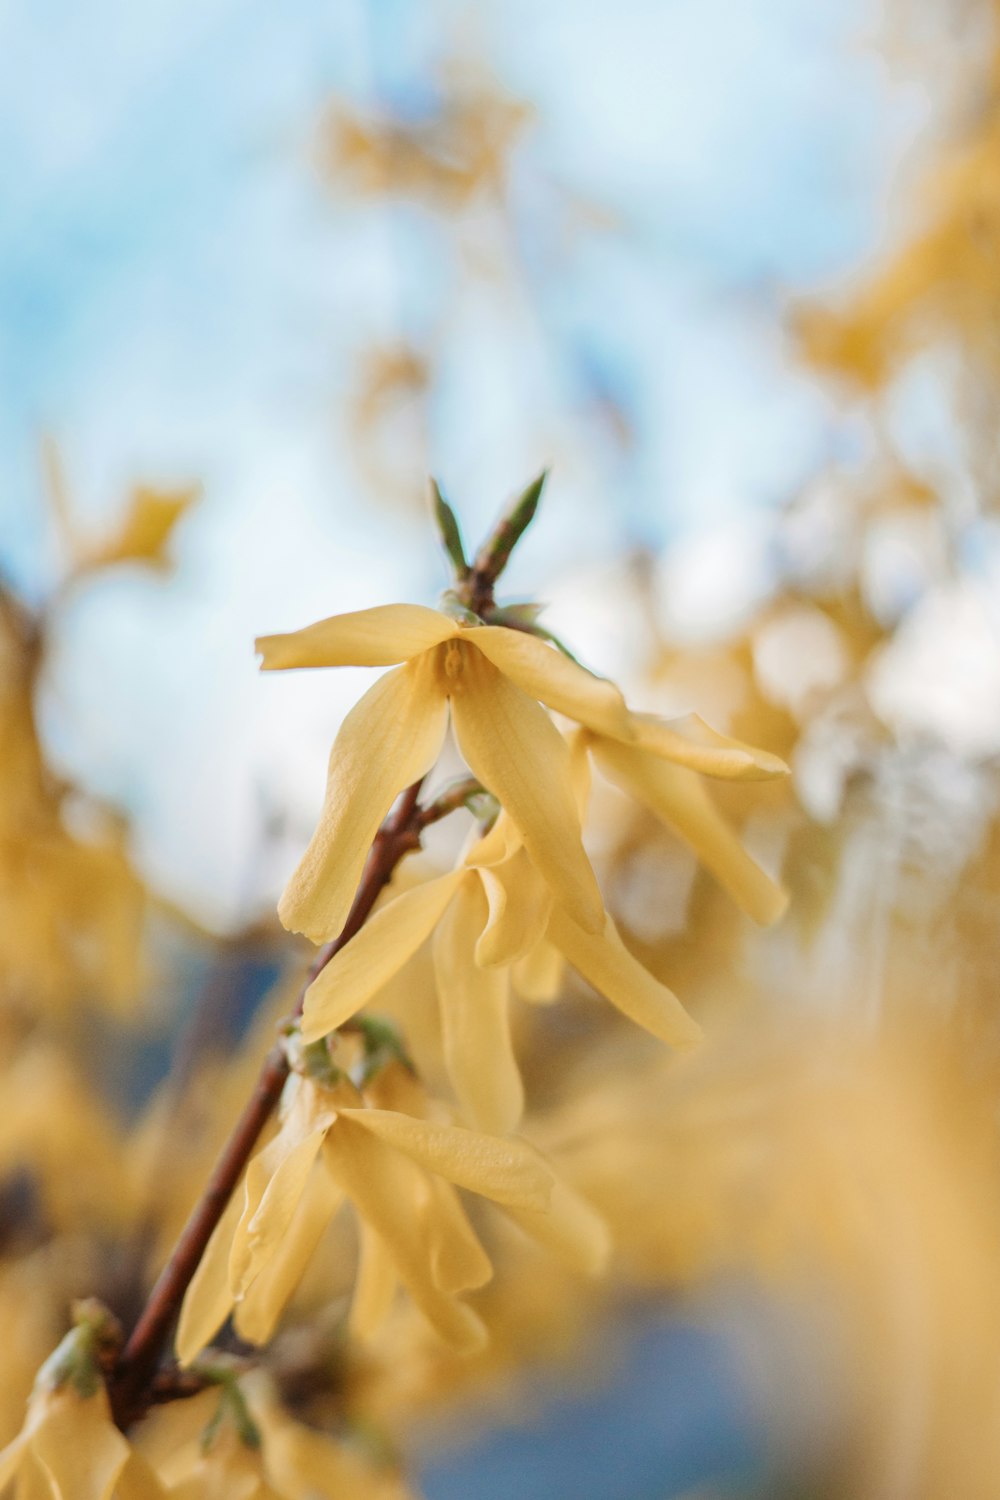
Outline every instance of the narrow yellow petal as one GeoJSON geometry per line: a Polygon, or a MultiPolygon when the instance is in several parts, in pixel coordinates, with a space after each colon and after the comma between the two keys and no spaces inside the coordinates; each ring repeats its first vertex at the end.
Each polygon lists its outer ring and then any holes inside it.
{"type": "Polygon", "coordinates": [[[637,714],[632,716],[636,745],[658,756],[703,774],[725,779],[751,781],[769,779],[790,774],[788,766],[776,755],[720,733],[712,728],[697,714],[692,713],[672,720],[662,720],[651,715],[637,714]]]}
{"type": "Polygon", "coordinates": [[[429,1191],[423,1214],[432,1270],[436,1284],[443,1292],[455,1294],[478,1288],[487,1283],[493,1275],[493,1267],[473,1229],[456,1192],[452,1185],[435,1176],[428,1179],[429,1191]]]}
{"type": "Polygon", "coordinates": [[[620,690],[611,682],[592,673],[543,640],[523,632],[501,627],[483,627],[465,635],[499,670],[527,694],[552,709],[600,733],[626,740],[633,738],[628,711],[620,690]]]}
{"type": "Polygon", "coordinates": [[[513,964],[534,949],[544,936],[552,903],[551,894],[522,848],[501,864],[481,869],[480,878],[488,905],[488,917],[476,943],[475,962],[482,967],[513,964]]]}
{"type": "Polygon", "coordinates": [[[429,658],[423,657],[382,677],[355,706],[344,721],[331,752],[326,793],[318,827],[279,904],[279,918],[289,930],[302,932],[317,944],[336,936],[345,924],[374,836],[397,794],[429,771],[440,753],[447,725],[445,701],[429,658]]]}
{"type": "Polygon", "coordinates": [[[788,896],[752,859],[716,808],[697,774],[639,751],[603,740],[594,744],[595,754],[602,769],[613,782],[642,802],[692,848],[693,852],[740,906],[757,922],[766,926],[776,921],[786,910],[788,896]]]}
{"type": "Polygon", "coordinates": [[[504,676],[478,652],[466,648],[463,658],[463,670],[452,688],[452,716],[458,747],[477,778],[497,797],[520,832],[533,862],[556,896],[588,930],[599,931],[604,917],[600,891],[582,844],[580,823],[571,788],[571,768],[568,747],[543,709],[504,676]]]}
{"type": "Polygon", "coordinates": [[[309,1044],[337,1028],[364,1006],[404,965],[433,931],[462,879],[470,877],[461,869],[444,876],[425,882],[400,895],[377,911],[351,941],[325,966],[306,992],[301,1027],[303,1039],[309,1044]]]}
{"type": "Polygon", "coordinates": [[[352,1126],[363,1129],[397,1151],[402,1152],[423,1167],[464,1188],[503,1203],[543,1209],[548,1205],[553,1175],[535,1150],[522,1140],[496,1138],[454,1126],[441,1125],[391,1111],[376,1109],[343,1109],[338,1120],[350,1119],[352,1126]]]}
{"type": "Polygon", "coordinates": [[[114,1500],[165,1500],[167,1492],[152,1468],[139,1452],[133,1449],[118,1479],[114,1500]]]}
{"type": "Polygon", "coordinates": [[[550,1210],[546,1213],[521,1209],[507,1209],[508,1213],[530,1236],[554,1251],[569,1266],[588,1275],[597,1275],[605,1268],[610,1252],[611,1240],[607,1225],[588,1202],[565,1183],[557,1179],[552,1196],[550,1210]]]}
{"type": "Polygon", "coordinates": [[[628,1017],[662,1040],[676,1047],[690,1046],[701,1038],[701,1029],[685,1010],[673,992],[654,978],[625,947],[610,916],[606,920],[605,932],[598,936],[586,933],[557,907],[553,911],[549,927],[549,938],[588,982],[628,1017]]]}
{"type": "Polygon", "coordinates": [[[269,1341],[286,1306],[296,1290],[325,1231],[343,1202],[343,1193],[333,1182],[322,1163],[314,1163],[306,1185],[285,1233],[235,1306],[234,1325],[240,1337],[253,1344],[262,1345],[269,1341]]]}
{"type": "Polygon", "coordinates": [[[513,988],[519,996],[534,1003],[547,1004],[558,999],[562,988],[565,961],[560,951],[548,939],[543,939],[515,965],[512,974],[513,988]]]}
{"type": "Polygon", "coordinates": [[[93,1397],[82,1399],[67,1389],[52,1397],[51,1408],[32,1439],[32,1451],[45,1470],[60,1500],[108,1500],[129,1455],[129,1444],[112,1422],[106,1395],[103,1390],[93,1397]]]}
{"type": "Polygon", "coordinates": [[[229,1280],[229,1259],[233,1238],[243,1212],[245,1190],[242,1183],[234,1192],[224,1213],[211,1237],[183,1300],[175,1341],[177,1359],[182,1367],[193,1362],[216,1334],[232,1310],[233,1298],[229,1280]]]}
{"type": "Polygon", "coordinates": [[[433,951],[435,978],[440,1006],[444,1058],[448,1074],[462,1107],[478,1128],[493,1134],[507,1134],[516,1127],[524,1108],[523,1087],[512,1044],[509,1019],[509,974],[505,968],[480,968],[475,959],[476,944],[487,920],[487,902],[478,878],[473,877],[461,887],[435,933],[433,951]]]}
{"type": "Polygon", "coordinates": [[[0,1493],[17,1472],[23,1462],[25,1446],[28,1440],[27,1432],[21,1432],[0,1453],[0,1493]]]}
{"type": "Polygon", "coordinates": [[[324,1142],[324,1157],[332,1175],[384,1243],[399,1276],[418,1308],[442,1337],[452,1345],[471,1352],[484,1346],[486,1331],[477,1315],[463,1303],[442,1293],[436,1286],[417,1217],[423,1182],[418,1168],[398,1152],[390,1149],[346,1114],[342,1114],[324,1142]]]}
{"type": "Polygon", "coordinates": [[[387,666],[406,661],[456,634],[458,626],[438,611],[421,606],[401,604],[377,607],[333,616],[294,632],[264,636],[257,639],[254,649],[263,656],[262,670],[353,665],[360,666],[387,666]]]}
{"type": "Polygon", "coordinates": [[[395,1265],[381,1237],[364,1217],[359,1217],[359,1259],[349,1319],[351,1333],[358,1339],[368,1340],[378,1332],[388,1314],[399,1283],[395,1265]]]}
{"type": "Polygon", "coordinates": [[[252,1159],[246,1172],[246,1205],[233,1239],[229,1268],[229,1279],[234,1296],[241,1297],[286,1240],[329,1123],[321,1126],[290,1146],[284,1132],[252,1159]]]}

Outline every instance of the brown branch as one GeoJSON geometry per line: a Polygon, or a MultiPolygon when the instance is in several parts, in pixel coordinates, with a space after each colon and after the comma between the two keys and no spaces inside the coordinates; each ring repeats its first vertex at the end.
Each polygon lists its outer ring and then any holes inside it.
{"type": "MultiPolygon", "coordinates": [[[[290,1068],[282,1046],[276,1045],[266,1057],[252,1095],[238,1120],[193,1211],[128,1340],[108,1390],[116,1422],[122,1431],[144,1414],[151,1402],[159,1363],[185,1293],[258,1140],[281,1095],[290,1068]]],[[[307,989],[324,966],[359,932],[402,856],[420,846],[417,806],[421,781],[404,791],[396,808],[376,835],[360,884],[346,922],[339,936],[320,950],[299,995],[294,1016],[300,1015],[307,989]]]]}

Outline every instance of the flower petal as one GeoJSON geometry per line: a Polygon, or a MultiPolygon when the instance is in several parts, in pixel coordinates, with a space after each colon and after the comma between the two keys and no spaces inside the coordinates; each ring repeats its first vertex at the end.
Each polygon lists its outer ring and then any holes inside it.
{"type": "Polygon", "coordinates": [[[116,1481],[129,1456],[129,1444],[112,1422],[106,1394],[102,1391],[87,1399],[81,1399],[67,1389],[52,1398],[51,1408],[32,1438],[32,1451],[44,1469],[57,1494],[67,1500],[108,1500],[114,1489],[116,1481]]]}
{"type": "Polygon", "coordinates": [[[475,960],[480,967],[512,964],[530,952],[544,937],[552,904],[551,894],[532,864],[525,850],[521,848],[501,864],[481,869],[480,878],[488,905],[488,917],[476,943],[475,960]]]}
{"type": "Polygon", "coordinates": [[[428,772],[440,753],[447,722],[444,696],[435,679],[432,660],[425,656],[382,677],[357,703],[342,724],[331,753],[326,793],[319,825],[279,904],[279,918],[289,930],[301,932],[318,944],[340,933],[353,901],[372,842],[396,795],[428,772]]]}
{"type": "Polygon", "coordinates": [[[412,1162],[386,1146],[344,1113],[324,1143],[324,1157],[331,1174],[356,1205],[357,1210],[382,1239],[400,1277],[418,1308],[443,1338],[452,1345],[471,1351],[483,1347],[487,1334],[478,1316],[468,1306],[442,1293],[435,1283],[416,1218],[423,1178],[412,1162]]]}
{"type": "Polygon", "coordinates": [[[28,1432],[22,1430],[0,1453],[0,1493],[3,1493],[5,1487],[18,1471],[24,1459],[24,1452],[29,1436],[28,1432]]]}
{"type": "Polygon", "coordinates": [[[523,1140],[500,1139],[454,1126],[442,1125],[387,1110],[350,1108],[340,1111],[339,1120],[347,1119],[423,1167],[464,1188],[502,1203],[542,1209],[548,1205],[553,1175],[538,1153],[523,1140]]]}
{"type": "Polygon", "coordinates": [[[246,1175],[246,1205],[233,1239],[229,1268],[230,1284],[235,1297],[240,1298],[286,1240],[326,1132],[331,1126],[327,1122],[290,1146],[284,1131],[250,1161],[246,1175]]]}
{"type": "Polygon", "coordinates": [[[359,1258],[349,1318],[351,1334],[360,1340],[367,1340],[373,1337],[383,1323],[390,1309],[399,1281],[394,1262],[383,1240],[365,1217],[358,1217],[359,1258]]]}
{"type": "Polygon", "coordinates": [[[595,743],[594,752],[602,768],[614,783],[638,799],[690,846],[698,858],[741,907],[758,923],[769,926],[785,912],[788,900],[786,893],[753,861],[713,803],[696,773],[657,759],[650,754],[604,740],[595,743]]]}
{"type": "Polygon", "coordinates": [[[433,948],[435,978],[440,1006],[444,1058],[448,1074],[462,1107],[479,1128],[493,1134],[505,1134],[514,1129],[524,1108],[523,1087],[512,1044],[509,1019],[509,977],[505,968],[482,968],[475,961],[475,946],[487,920],[487,902],[478,878],[472,877],[460,888],[435,933],[433,948]]]}
{"type": "Polygon", "coordinates": [[[378,910],[342,950],[327,964],[306,991],[301,1026],[303,1040],[309,1044],[336,1029],[363,1007],[404,965],[430,935],[462,880],[470,876],[461,868],[445,876],[425,882],[400,895],[378,910]]]}
{"type": "Polygon", "coordinates": [[[456,634],[458,626],[439,611],[416,605],[401,604],[377,607],[333,616],[294,632],[261,636],[255,643],[255,650],[262,655],[262,671],[312,667],[393,665],[410,659],[456,634]]]}
{"type": "Polygon", "coordinates": [[[546,642],[525,632],[501,627],[481,627],[463,637],[476,647],[507,677],[532,698],[597,732],[625,740],[634,738],[624,697],[615,684],[592,673],[546,642]]]}
{"type": "Polygon", "coordinates": [[[128,1459],[118,1479],[115,1494],[115,1500],[166,1500],[167,1492],[152,1468],[137,1450],[132,1449],[128,1459]]]}
{"type": "Polygon", "coordinates": [[[513,986],[518,996],[535,1003],[548,1004],[558,999],[562,986],[565,961],[561,952],[546,938],[514,966],[512,977],[513,986]]]}
{"type": "Polygon", "coordinates": [[[703,774],[724,779],[754,781],[789,775],[789,767],[776,755],[720,733],[712,728],[697,714],[691,713],[671,720],[663,720],[652,715],[636,714],[632,716],[636,745],[658,756],[703,774]]]}
{"type": "Polygon", "coordinates": [[[588,1202],[565,1183],[557,1179],[553,1191],[550,1210],[545,1212],[508,1208],[507,1212],[530,1236],[554,1251],[569,1266],[588,1275],[598,1275],[605,1267],[611,1250],[611,1239],[606,1223],[588,1202]]]}
{"type": "Polygon", "coordinates": [[[478,1288],[487,1283],[493,1275],[493,1267],[474,1231],[454,1187],[437,1176],[428,1177],[429,1191],[422,1215],[435,1282],[443,1292],[454,1294],[478,1288]]]}
{"type": "Polygon", "coordinates": [[[261,1346],[269,1341],[284,1309],[296,1290],[324,1233],[343,1202],[343,1194],[332,1180],[322,1164],[315,1163],[285,1234],[276,1245],[234,1309],[234,1326],[242,1339],[261,1346]]]}
{"type": "Polygon", "coordinates": [[[176,1356],[181,1367],[190,1365],[210,1342],[230,1314],[234,1301],[229,1279],[229,1261],[232,1242],[243,1212],[245,1193],[242,1183],[234,1191],[224,1213],[210,1239],[184,1297],[175,1339],[176,1356]]]}
{"type": "Polygon", "coordinates": [[[599,931],[603,921],[603,905],[596,879],[583,848],[579,818],[571,789],[571,768],[568,748],[544,710],[504,676],[480,653],[466,648],[461,673],[452,691],[452,717],[459,749],[478,779],[498,798],[521,833],[532,860],[557,897],[588,930],[599,931]]]}
{"type": "Polygon", "coordinates": [[[553,912],[549,927],[549,938],[586,980],[628,1017],[662,1040],[676,1047],[690,1046],[701,1038],[701,1029],[685,1010],[673,992],[654,978],[625,947],[610,916],[606,920],[605,932],[598,936],[586,933],[557,907],[553,912]]]}

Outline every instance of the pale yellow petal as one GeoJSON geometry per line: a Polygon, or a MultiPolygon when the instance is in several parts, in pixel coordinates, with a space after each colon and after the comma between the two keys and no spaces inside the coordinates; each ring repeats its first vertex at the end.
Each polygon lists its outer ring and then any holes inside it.
{"type": "Polygon", "coordinates": [[[387,1317],[399,1284],[399,1280],[393,1260],[379,1234],[364,1217],[360,1217],[358,1223],[359,1252],[358,1265],[349,1319],[352,1336],[362,1340],[371,1339],[379,1330],[387,1317]]]}
{"type": "Polygon", "coordinates": [[[318,944],[337,936],[346,921],[372,842],[397,793],[430,771],[440,752],[446,729],[446,703],[434,676],[433,665],[425,656],[382,677],[355,706],[344,721],[331,752],[326,793],[318,827],[279,904],[279,917],[289,930],[301,932],[318,944]]]}
{"type": "Polygon", "coordinates": [[[377,607],[333,616],[294,632],[264,636],[257,639],[254,649],[262,655],[262,671],[311,667],[360,666],[387,666],[406,661],[456,634],[458,626],[440,612],[423,606],[401,604],[377,607]]]}
{"type": "Polygon", "coordinates": [[[0,1494],[5,1485],[10,1481],[21,1466],[28,1437],[27,1433],[22,1432],[11,1441],[0,1453],[0,1494]]]}
{"type": "Polygon", "coordinates": [[[697,774],[642,752],[606,741],[595,743],[595,752],[602,769],[613,782],[642,802],[688,844],[699,859],[740,906],[761,925],[770,925],[784,913],[788,899],[786,893],[753,861],[713,803],[697,774]]]}
{"type": "Polygon", "coordinates": [[[662,1040],[676,1047],[690,1046],[701,1038],[701,1029],[685,1010],[673,992],[654,978],[625,947],[610,916],[606,920],[605,932],[598,936],[586,933],[557,907],[553,911],[549,927],[549,938],[588,982],[628,1017],[662,1040]]]}
{"type": "Polygon", "coordinates": [[[454,729],[461,753],[479,780],[497,797],[520,832],[532,860],[556,896],[585,928],[599,931],[604,918],[600,891],[583,847],[580,823],[572,792],[570,758],[567,746],[543,708],[503,676],[481,653],[465,649],[462,673],[454,685],[451,698],[454,729]]]}
{"type": "Polygon", "coordinates": [[[435,980],[440,1007],[445,1066],[461,1106],[478,1128],[493,1134],[507,1134],[516,1127],[524,1107],[523,1087],[512,1043],[509,1018],[509,976],[506,968],[480,968],[475,959],[476,944],[487,920],[487,902],[478,878],[472,878],[460,888],[435,933],[433,948],[435,980]]]}
{"type": "Polygon", "coordinates": [[[247,1168],[245,1209],[233,1239],[228,1276],[235,1297],[241,1297],[286,1239],[329,1124],[324,1124],[290,1146],[284,1132],[254,1157],[247,1168]]]}
{"type": "Polygon", "coordinates": [[[475,960],[482,967],[512,964],[533,950],[544,937],[552,904],[551,894],[522,847],[502,863],[480,870],[480,879],[488,902],[488,917],[476,943],[475,960]]]}
{"type": "Polygon", "coordinates": [[[437,1176],[427,1178],[429,1190],[423,1212],[431,1265],[436,1284],[443,1292],[456,1294],[481,1287],[492,1278],[493,1267],[476,1235],[454,1188],[437,1176]]]}
{"type": "Polygon", "coordinates": [[[590,800],[592,781],[590,759],[590,747],[593,739],[586,730],[578,730],[570,733],[566,738],[570,756],[571,784],[580,819],[584,821],[587,815],[590,800]]]}
{"type": "Polygon", "coordinates": [[[269,1341],[286,1306],[297,1288],[324,1233],[343,1202],[343,1194],[330,1177],[323,1164],[315,1164],[286,1231],[234,1308],[234,1325],[240,1337],[253,1344],[262,1345],[269,1341]]]}
{"type": "Polygon", "coordinates": [[[514,966],[512,973],[513,988],[523,999],[546,1005],[558,999],[562,989],[565,961],[560,951],[548,939],[543,939],[514,966]]]}
{"type": "Polygon", "coordinates": [[[554,1251],[569,1266],[588,1275],[598,1275],[606,1266],[611,1246],[611,1239],[606,1223],[587,1201],[562,1181],[557,1180],[553,1191],[550,1209],[547,1213],[521,1209],[507,1209],[508,1213],[530,1236],[554,1251]]]}
{"type": "Polygon", "coordinates": [[[506,676],[527,694],[556,711],[596,731],[626,740],[633,738],[628,711],[620,690],[610,681],[595,675],[543,640],[524,632],[501,627],[482,627],[466,634],[465,638],[473,644],[506,676]]]}
{"type": "Polygon", "coordinates": [[[547,1207],[553,1176],[539,1156],[527,1143],[516,1139],[500,1139],[454,1126],[442,1125],[387,1110],[372,1109],[340,1111],[339,1120],[349,1119],[352,1125],[378,1138],[381,1142],[410,1157],[421,1166],[460,1186],[499,1202],[535,1208],[547,1207]]]}
{"type": "Polygon", "coordinates": [[[33,1452],[47,1474],[59,1500],[108,1500],[129,1454],[129,1445],[111,1420],[107,1398],[103,1391],[92,1397],[83,1400],[67,1389],[52,1398],[52,1407],[32,1438],[33,1452]]]}
{"type": "Polygon", "coordinates": [[[184,1367],[192,1363],[209,1343],[229,1316],[234,1303],[229,1280],[229,1259],[233,1238],[243,1212],[245,1191],[241,1183],[234,1192],[224,1213],[211,1237],[183,1300],[175,1341],[178,1362],[184,1367]]]}
{"type": "Polygon", "coordinates": [[[374,914],[350,942],[327,964],[307,990],[301,1024],[302,1037],[307,1043],[317,1040],[338,1027],[363,1007],[406,963],[433,931],[461,880],[469,877],[462,869],[421,884],[395,898],[374,914]]]}
{"type": "Polygon", "coordinates": [[[465,1304],[441,1292],[436,1286],[417,1218],[421,1189],[420,1169],[396,1151],[390,1149],[343,1113],[324,1144],[324,1157],[332,1175],[385,1244],[399,1276],[417,1307],[446,1342],[470,1352],[484,1346],[486,1331],[477,1315],[465,1304]]]}
{"type": "Polygon", "coordinates": [[[645,713],[633,715],[636,745],[656,755],[703,774],[725,779],[753,781],[789,775],[789,767],[776,755],[720,733],[712,728],[695,713],[665,721],[645,713]]]}
{"type": "Polygon", "coordinates": [[[165,1500],[167,1492],[149,1463],[133,1448],[118,1479],[114,1500],[165,1500]]]}

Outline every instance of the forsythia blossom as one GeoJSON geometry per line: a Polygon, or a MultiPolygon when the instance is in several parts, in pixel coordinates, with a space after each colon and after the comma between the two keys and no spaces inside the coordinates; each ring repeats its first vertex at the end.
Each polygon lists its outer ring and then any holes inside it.
{"type": "Polygon", "coordinates": [[[307,992],[302,1019],[303,1039],[310,1043],[341,1026],[375,995],[433,932],[435,979],[440,1002],[445,1060],[460,1103],[482,1129],[505,1132],[515,1128],[523,1108],[523,1089],[511,1042],[508,1007],[514,965],[538,952],[553,949],[617,1007],[662,1040],[680,1047],[697,1041],[701,1031],[670,990],[652,977],[626,949],[609,915],[600,933],[589,933],[552,899],[515,832],[502,815],[492,831],[475,845],[453,872],[410,889],[382,908],[321,972],[307,992]]]}
{"type": "Polygon", "coordinates": [[[184,1301],[177,1338],[178,1355],[185,1364],[195,1358],[234,1307],[237,1330],[251,1342],[265,1342],[297,1285],[323,1231],[346,1198],[352,1200],[363,1226],[359,1293],[378,1306],[360,1315],[365,1325],[375,1327],[398,1280],[427,1318],[446,1341],[473,1349],[486,1335],[479,1318],[457,1295],[487,1281],[492,1269],[468,1222],[454,1188],[462,1187],[502,1205],[529,1233],[558,1246],[585,1269],[596,1269],[606,1250],[604,1227],[525,1141],[497,1139],[393,1109],[371,1108],[345,1076],[331,1083],[294,1073],[288,1085],[284,1118],[277,1136],[249,1163],[242,1195],[236,1194],[213,1237],[184,1301]]]}
{"type": "Polygon", "coordinates": [[[605,920],[601,895],[582,844],[580,824],[572,793],[568,749],[541,703],[596,731],[630,741],[632,732],[624,701],[616,686],[591,674],[536,637],[504,627],[469,624],[423,606],[394,605],[336,616],[293,633],[259,638],[264,670],[345,665],[382,666],[405,663],[376,682],[346,717],[331,752],[325,801],[319,826],[279,905],[283,923],[319,943],[337,935],[345,922],[372,840],[398,792],[430,771],[444,743],[449,706],[458,747],[473,772],[506,809],[540,874],[573,919],[588,932],[601,932],[605,920]]]}

